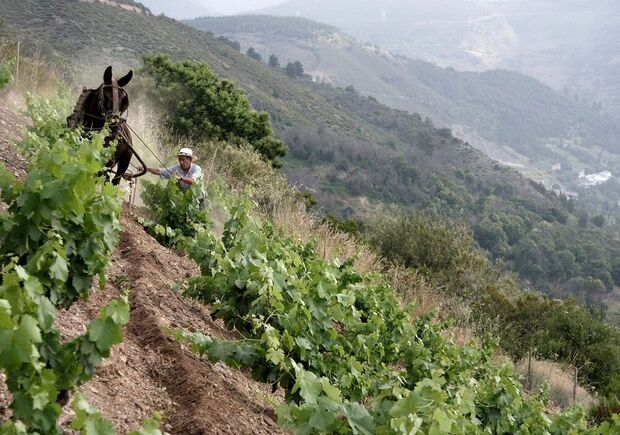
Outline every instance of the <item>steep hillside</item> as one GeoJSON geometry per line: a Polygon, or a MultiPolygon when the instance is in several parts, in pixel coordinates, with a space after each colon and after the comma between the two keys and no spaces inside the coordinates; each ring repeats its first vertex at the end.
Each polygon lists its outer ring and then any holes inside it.
{"type": "Polygon", "coordinates": [[[306,71],[317,81],[343,87],[352,85],[364,95],[371,95],[391,107],[419,113],[451,129],[458,136],[497,160],[521,168],[523,172],[538,180],[547,179],[549,187],[561,176],[566,189],[576,190],[579,184],[578,171],[597,172],[608,169],[615,173],[620,166],[620,125],[586,105],[565,96],[532,78],[506,70],[481,73],[466,73],[438,67],[423,61],[394,56],[385,50],[361,43],[332,27],[301,18],[264,16],[235,16],[220,18],[203,18],[186,21],[190,25],[240,42],[243,52],[249,47],[255,48],[266,60],[270,54],[276,54],[282,66],[297,60],[302,62],[306,71]],[[551,173],[552,166],[559,164],[565,169],[559,173],[551,173]],[[601,160],[600,153],[607,154],[601,160]]]}
{"type": "MultiPolygon", "coordinates": [[[[79,64],[77,68],[91,85],[99,85],[103,66],[112,63],[117,70],[123,66],[139,67],[141,54],[149,52],[169,53],[174,59],[193,59],[206,62],[220,77],[232,80],[247,94],[255,108],[269,111],[276,133],[289,144],[290,153],[284,169],[291,181],[315,192],[322,209],[346,217],[360,218],[381,210],[416,209],[465,222],[473,227],[477,241],[496,258],[503,259],[530,284],[560,295],[573,294],[571,278],[594,277],[598,287],[609,291],[614,285],[615,259],[619,258],[620,247],[613,235],[613,223],[600,228],[573,212],[575,205],[527,180],[515,171],[502,166],[451,135],[448,129],[438,129],[419,115],[391,109],[352,89],[344,90],[304,79],[291,79],[284,73],[247,57],[224,41],[167,18],[146,15],[103,4],[56,0],[46,2],[7,0],[0,14],[4,20],[3,35],[9,38],[21,37],[25,46],[43,44],[41,48],[79,64]],[[565,251],[563,263],[549,252],[552,246],[565,251]]],[[[134,99],[139,88],[128,89],[134,99]]],[[[595,304],[601,299],[599,293],[593,295],[595,304]]]]}
{"type": "MultiPolygon", "coordinates": [[[[80,392],[110,419],[119,433],[127,433],[158,411],[164,411],[165,420],[161,427],[165,433],[186,434],[223,433],[231,434],[248,433],[272,434],[282,432],[274,421],[275,415],[270,399],[279,400],[270,393],[270,388],[254,381],[249,377],[222,364],[211,364],[163,333],[161,328],[176,327],[205,331],[223,338],[235,337],[218,322],[211,321],[209,309],[204,305],[183,297],[173,290],[175,285],[198,273],[198,266],[186,256],[164,248],[148,235],[127,209],[122,220],[123,233],[106,275],[107,281],[105,288],[60,314],[56,325],[65,341],[82,333],[85,327],[111,299],[128,293],[131,307],[131,320],[125,329],[123,343],[115,347],[110,358],[99,367],[94,378],[80,388],[80,392]]],[[[20,178],[24,177],[27,164],[13,146],[28,125],[29,119],[20,114],[21,102],[11,96],[0,95],[0,160],[20,178]]],[[[9,413],[9,397],[4,385],[4,374],[0,374],[0,421],[4,422],[9,413]]],[[[66,420],[74,416],[68,408],[63,416],[65,430],[70,431],[66,420]]]]}
{"type": "MultiPolygon", "coordinates": [[[[326,86],[318,86],[303,80],[291,80],[284,74],[258,62],[252,60],[213,37],[164,17],[147,16],[100,4],[55,0],[51,3],[31,0],[26,3],[10,0],[0,14],[5,20],[5,35],[12,37],[20,36],[36,46],[44,40],[43,48],[87,66],[78,68],[87,84],[99,84],[102,68],[111,62],[117,68],[139,66],[141,53],[158,52],[170,53],[176,59],[194,59],[206,61],[220,77],[231,79],[247,92],[255,107],[269,112],[277,132],[288,141],[293,157],[303,153],[323,153],[323,148],[332,148],[332,154],[337,153],[337,149],[356,148],[356,154],[373,152],[386,169],[394,166],[388,162],[407,154],[414,158],[432,159],[434,144],[443,144],[447,155],[457,154],[459,149],[466,151],[470,148],[453,139],[447,131],[439,131],[419,117],[392,110],[354,92],[347,92],[326,86]],[[116,23],[110,27],[102,23],[116,23]],[[29,22],[40,23],[28,26],[29,22]]],[[[498,172],[498,167],[480,153],[472,153],[472,170],[479,174],[498,172]]],[[[381,198],[386,187],[374,181],[357,187],[358,195],[381,198]]],[[[539,199],[544,197],[513,173],[510,180],[518,185],[516,189],[539,199]]],[[[310,161],[301,166],[292,161],[287,170],[294,176],[315,165],[310,161]]],[[[453,168],[443,167],[440,157],[436,154],[434,165],[453,181],[453,168]]],[[[388,202],[410,203],[412,198],[393,192],[388,202]]],[[[419,173],[413,178],[430,176],[422,165],[414,164],[419,173]]],[[[340,168],[345,183],[351,186],[355,184],[346,179],[352,171],[340,168]]],[[[320,178],[309,187],[320,187],[320,178]]],[[[377,174],[367,173],[369,177],[376,178],[377,174]]]]}
{"type": "MultiPolygon", "coordinates": [[[[268,434],[284,432],[275,421],[297,433],[343,433],[372,432],[396,433],[399,421],[416,415],[425,432],[438,428],[437,415],[442,415],[444,431],[452,433],[460,427],[494,433],[498,424],[512,433],[527,424],[533,431],[586,430],[585,414],[579,410],[550,411],[546,399],[524,391],[511,367],[493,359],[493,346],[466,340],[457,345],[451,334],[425,316],[416,319],[402,307],[385,279],[374,273],[367,275],[354,269],[351,262],[326,262],[313,244],[304,245],[283,235],[239,204],[221,238],[207,229],[188,242],[191,254],[200,264],[202,278],[197,278],[198,266],[179,252],[166,249],[150,238],[127,210],[119,223],[123,229],[106,271],[107,284],[67,310],[53,312],[54,324],[64,341],[81,334],[100,309],[113,298],[128,295],[128,312],[112,314],[126,318],[122,342],[113,347],[90,381],[75,389],[103,414],[80,433],[125,433],[156,411],[163,411],[162,434],[268,434]],[[172,327],[194,332],[192,348],[205,346],[212,364],[169,335],[172,327]],[[222,295],[211,303],[219,308],[219,314],[202,303],[188,299],[189,295],[207,302],[209,287],[222,295]],[[424,411],[412,401],[421,391],[432,395],[424,411]],[[212,321],[213,314],[230,324],[233,315],[237,333],[228,331],[220,320],[212,321]],[[192,280],[183,296],[177,290],[178,284],[192,280]],[[249,379],[249,368],[254,377],[270,380],[262,385],[249,379]],[[208,269],[219,260],[223,268],[208,269]],[[510,411],[488,414],[487,409],[510,411]],[[366,388],[359,394],[355,389],[358,384],[366,388]],[[448,394],[454,388],[458,393],[455,399],[448,394]],[[218,241],[209,252],[209,240],[218,241]],[[240,303],[228,305],[230,296],[240,303]],[[243,328],[251,318],[252,329],[243,328]],[[272,407],[279,403],[277,417],[272,407]],[[268,390],[278,386],[275,396],[268,390]],[[242,303],[247,297],[253,304],[242,303]]],[[[24,327],[10,324],[15,291],[4,269],[2,295],[4,336],[24,327]]],[[[10,429],[13,421],[2,374],[0,378],[0,425],[10,429]]],[[[64,406],[59,433],[74,433],[76,416],[64,406]]],[[[11,132],[27,122],[3,106],[0,113],[12,122],[11,132]]],[[[43,360],[37,351],[46,345],[35,342],[25,367],[43,360]]],[[[30,181],[37,180],[37,160],[51,151],[44,146],[31,165],[30,181]]],[[[11,380],[18,369],[3,359],[3,368],[11,380]]],[[[593,433],[613,433],[618,424],[592,429],[593,433]]],[[[62,401],[53,390],[48,397],[60,411],[62,401]]],[[[32,304],[53,303],[42,293],[32,304]]],[[[46,122],[64,125],[64,118],[55,115],[46,122]]],[[[21,343],[8,340],[8,350],[17,351],[21,343]]],[[[228,148],[222,152],[229,155],[242,152],[228,148]]],[[[160,434],[154,427],[140,434],[160,434]]],[[[26,288],[35,293],[34,277],[26,288]]],[[[29,191],[37,183],[26,183],[24,191],[29,191]]],[[[95,185],[95,176],[81,183],[95,185]]],[[[47,373],[55,385],[54,368],[47,373]]],[[[228,190],[226,198],[241,199],[228,190]]],[[[18,215],[13,203],[9,215],[18,215]]],[[[13,165],[10,155],[0,156],[13,165]]],[[[34,326],[46,322],[32,319],[34,326]]],[[[24,387],[11,387],[23,394],[24,387]]],[[[352,243],[340,235],[341,242],[352,243]]],[[[339,235],[332,235],[332,245],[339,235]]]]}

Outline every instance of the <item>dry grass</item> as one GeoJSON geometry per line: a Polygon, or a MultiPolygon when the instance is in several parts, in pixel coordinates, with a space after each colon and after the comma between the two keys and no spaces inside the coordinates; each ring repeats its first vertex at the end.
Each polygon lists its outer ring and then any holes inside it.
{"type": "Polygon", "coordinates": [[[12,42],[0,41],[0,64],[8,63],[11,67],[13,79],[10,85],[12,89],[20,91],[26,91],[42,95],[50,95],[55,92],[59,83],[66,81],[67,77],[60,68],[51,64],[42,54],[39,50],[28,49],[23,47],[20,48],[19,64],[17,53],[17,44],[12,42]]]}
{"type": "Polygon", "coordinates": [[[394,265],[389,268],[386,273],[393,288],[400,297],[404,304],[414,303],[415,307],[413,313],[415,317],[422,317],[440,309],[446,299],[441,295],[430,285],[425,277],[417,271],[401,266],[394,265]]]}
{"type": "MultiPolygon", "coordinates": [[[[532,359],[531,366],[531,391],[538,391],[545,381],[549,384],[550,390],[550,400],[552,404],[560,408],[565,408],[573,404],[573,371],[570,369],[565,369],[557,363],[532,359]]],[[[594,403],[596,399],[586,388],[578,385],[576,392],[576,403],[583,405],[586,408],[594,403]]],[[[528,388],[528,359],[526,358],[515,365],[515,372],[520,375],[525,388],[528,388]]]]}
{"type": "Polygon", "coordinates": [[[307,210],[305,204],[299,199],[296,189],[289,185],[285,177],[273,170],[259,155],[248,148],[240,148],[221,143],[212,142],[195,146],[199,151],[206,180],[220,178],[224,179],[228,185],[237,190],[249,192],[261,214],[293,239],[306,243],[315,238],[318,242],[317,250],[320,255],[329,260],[336,258],[345,261],[353,258],[357,270],[362,273],[381,271],[381,259],[366,246],[355,240],[349,235],[336,230],[327,224],[321,223],[319,218],[307,210]]]}

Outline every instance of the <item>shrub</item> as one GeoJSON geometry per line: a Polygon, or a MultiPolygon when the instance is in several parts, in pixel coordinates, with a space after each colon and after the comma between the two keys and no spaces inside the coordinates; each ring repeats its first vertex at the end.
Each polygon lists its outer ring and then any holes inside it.
{"type": "Polygon", "coordinates": [[[142,221],[145,226],[153,236],[166,246],[176,245],[183,237],[195,237],[198,232],[210,227],[211,223],[205,210],[199,210],[199,199],[202,193],[200,183],[194,183],[187,191],[182,191],[175,180],[171,179],[164,184],[146,182],[142,196],[144,202],[154,213],[155,222],[142,221]]]}
{"type": "Polygon", "coordinates": [[[282,141],[274,137],[267,113],[253,110],[247,97],[229,81],[225,80],[220,81],[206,63],[187,61],[176,63],[171,61],[166,55],[144,56],[144,72],[156,81],[156,90],[150,95],[162,108],[164,124],[171,129],[172,133],[181,137],[188,137],[198,141],[209,140],[223,140],[237,144],[249,143],[266,159],[277,165],[279,159],[286,155],[286,146],[282,141]]]}

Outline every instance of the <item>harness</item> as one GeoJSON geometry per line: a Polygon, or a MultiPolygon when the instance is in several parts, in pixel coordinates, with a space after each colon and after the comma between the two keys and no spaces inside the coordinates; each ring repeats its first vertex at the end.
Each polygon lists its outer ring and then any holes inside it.
{"type": "Polygon", "coordinates": [[[95,89],[90,89],[83,87],[82,91],[77,101],[73,111],[71,115],[67,119],[69,129],[74,129],[83,124],[85,111],[84,111],[87,99],[91,94],[95,92],[95,89]]]}
{"type": "Polygon", "coordinates": [[[110,84],[104,84],[99,88],[97,97],[98,99],[98,108],[108,122],[113,126],[114,122],[118,123],[127,120],[122,117],[122,113],[120,113],[120,102],[125,96],[129,102],[129,98],[127,92],[121,87],[117,86],[117,82],[114,78],[110,84]],[[105,105],[105,100],[104,89],[112,88],[112,110],[106,110],[105,105]]]}
{"type": "MultiPolygon", "coordinates": [[[[80,125],[84,125],[84,115],[107,122],[110,127],[114,130],[122,124],[126,122],[126,115],[124,118],[120,112],[120,103],[124,97],[129,101],[128,93],[122,87],[118,86],[114,78],[111,84],[104,84],[97,89],[90,89],[83,87],[82,91],[77,101],[72,113],[67,119],[69,128],[73,129],[80,125]],[[104,116],[99,117],[85,112],[86,103],[89,97],[96,93],[98,111],[104,116]],[[105,96],[104,91],[110,87],[112,90],[112,109],[106,109],[105,104],[105,96]]],[[[91,131],[100,131],[102,128],[90,128],[91,131]]]]}
{"type": "MultiPolygon", "coordinates": [[[[110,129],[110,134],[109,138],[112,140],[118,139],[119,133],[124,143],[138,160],[144,169],[133,177],[138,177],[146,173],[146,165],[130,143],[128,138],[129,132],[123,129],[128,126],[126,119],[120,111],[120,103],[124,97],[129,101],[128,94],[122,87],[118,86],[117,82],[114,78],[110,84],[103,84],[97,89],[93,89],[83,88],[72,113],[67,119],[69,128],[72,129],[84,124],[84,119],[85,115],[98,120],[104,121],[104,126],[106,122],[110,129]],[[89,98],[96,93],[97,102],[97,108],[102,117],[85,112],[86,104],[89,98]],[[110,87],[112,90],[112,109],[106,109],[105,104],[105,95],[104,91],[110,87]]],[[[104,128],[103,127],[89,127],[84,130],[88,131],[100,131],[104,128]]],[[[110,167],[106,172],[114,173],[110,167]]]]}

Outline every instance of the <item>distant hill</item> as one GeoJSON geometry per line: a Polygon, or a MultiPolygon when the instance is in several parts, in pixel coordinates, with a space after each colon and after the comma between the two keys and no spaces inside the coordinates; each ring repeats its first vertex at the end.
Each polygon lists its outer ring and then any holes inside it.
{"type": "Polygon", "coordinates": [[[282,65],[298,60],[302,62],[306,71],[317,80],[343,87],[351,85],[362,94],[371,95],[391,107],[416,112],[429,117],[497,160],[519,167],[532,178],[549,180],[549,186],[558,179],[569,188],[577,188],[579,171],[597,172],[607,169],[615,173],[620,171],[620,124],[582,102],[575,100],[528,76],[505,70],[482,72],[459,72],[451,68],[441,68],[430,63],[394,55],[378,47],[362,43],[333,27],[303,18],[252,15],[188,20],[187,24],[240,42],[243,50],[253,46],[266,60],[271,53],[277,55],[282,65]],[[559,164],[564,169],[551,174],[551,168],[559,164]]]}
{"type": "MultiPolygon", "coordinates": [[[[168,18],[133,12],[121,7],[68,0],[4,0],[0,15],[4,24],[0,29],[0,37],[20,38],[26,46],[40,46],[42,50],[76,63],[77,67],[92,84],[99,84],[104,65],[113,64],[116,69],[139,66],[142,53],[166,52],[176,59],[193,59],[205,62],[221,77],[232,81],[247,93],[255,108],[268,111],[277,134],[287,142],[290,152],[284,168],[290,181],[314,192],[322,209],[346,217],[359,218],[380,210],[396,211],[414,209],[468,223],[480,245],[496,258],[501,258],[526,281],[554,295],[584,294],[583,286],[577,288],[571,278],[594,277],[605,292],[614,285],[616,261],[620,256],[620,244],[614,238],[614,225],[592,225],[586,215],[582,220],[574,204],[557,196],[452,136],[449,129],[435,127],[432,121],[414,113],[392,109],[352,88],[340,89],[327,84],[314,83],[307,77],[291,79],[282,71],[252,59],[233,48],[231,43],[168,18]],[[562,265],[549,251],[564,250],[562,265]]],[[[128,88],[133,100],[137,98],[139,75],[128,88]]],[[[589,294],[586,288],[588,301],[596,304],[605,293],[589,294]]]]}
{"type": "Polygon", "coordinates": [[[445,0],[429,2],[422,0],[343,0],[336,2],[325,0],[290,0],[280,5],[260,10],[261,14],[306,17],[337,26],[361,40],[381,45],[397,53],[434,62],[439,65],[479,71],[491,68],[507,68],[531,75],[556,89],[585,97],[590,104],[601,102],[605,111],[620,120],[620,53],[615,42],[620,39],[620,3],[614,0],[528,0],[476,1],[445,0]]]}

